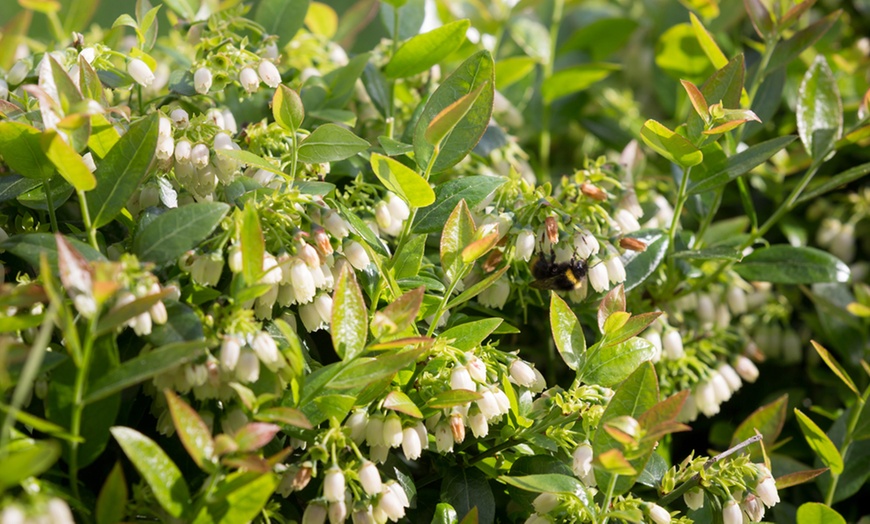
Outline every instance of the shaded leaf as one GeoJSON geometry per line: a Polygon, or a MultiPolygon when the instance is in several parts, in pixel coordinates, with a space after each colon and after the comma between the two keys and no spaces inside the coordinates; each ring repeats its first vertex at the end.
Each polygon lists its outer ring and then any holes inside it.
{"type": "Polygon", "coordinates": [[[827,252],[808,247],[796,247],[788,245],[774,245],[756,250],[734,266],[734,270],[745,279],[752,281],[761,281],[785,284],[808,284],[826,282],[848,282],[850,275],[849,267],[834,256],[827,252]]]}
{"type": "Polygon", "coordinates": [[[133,252],[142,260],[152,261],[159,265],[176,261],[180,255],[197,246],[213,232],[230,209],[229,205],[219,202],[199,202],[168,210],[153,219],[137,232],[133,244],[133,252]]]}

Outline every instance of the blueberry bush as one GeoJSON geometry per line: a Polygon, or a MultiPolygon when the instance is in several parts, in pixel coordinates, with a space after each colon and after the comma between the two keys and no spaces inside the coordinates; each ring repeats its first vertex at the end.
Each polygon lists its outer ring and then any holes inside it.
{"type": "Polygon", "coordinates": [[[825,524],[866,521],[870,451],[870,285],[870,189],[861,181],[870,171],[870,4],[865,0],[646,0],[642,1],[476,0],[174,0],[107,3],[96,0],[20,0],[3,3],[0,25],[0,523],[234,522],[367,523],[778,523],[825,524]]]}

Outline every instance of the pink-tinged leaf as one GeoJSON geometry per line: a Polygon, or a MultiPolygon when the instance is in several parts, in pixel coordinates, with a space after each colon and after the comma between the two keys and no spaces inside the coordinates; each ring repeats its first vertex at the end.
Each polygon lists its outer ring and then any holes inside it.
{"type": "Polygon", "coordinates": [[[425,291],[425,286],[421,286],[417,288],[407,292],[388,305],[381,311],[376,312],[371,323],[371,329],[376,338],[396,333],[402,332],[412,325],[420,309],[425,291]]]}
{"type": "Polygon", "coordinates": [[[392,391],[384,398],[383,407],[386,409],[390,409],[420,419],[424,418],[420,410],[406,394],[400,391],[392,391]]]}
{"type": "Polygon", "coordinates": [[[834,357],[822,346],[812,339],[811,343],[821,358],[842,382],[857,395],[860,397],[861,395],[854,382],[845,370],[834,357]]]}
{"type": "Polygon", "coordinates": [[[475,227],[473,218],[464,199],[461,199],[446,220],[441,234],[440,247],[440,257],[442,267],[448,279],[455,280],[459,275],[464,265],[462,258],[462,250],[474,240],[475,227]]]}
{"type": "Polygon", "coordinates": [[[822,469],[804,470],[783,475],[775,479],[777,490],[780,490],[806,483],[828,471],[829,471],[829,468],[820,468],[822,469]]]}
{"type": "Polygon", "coordinates": [[[740,119],[727,122],[710,129],[702,132],[705,135],[713,135],[725,133],[738,127],[746,122],[750,120],[758,120],[756,119],[740,119]]]}
{"type": "Polygon", "coordinates": [[[761,0],[744,0],[744,5],[751,22],[756,32],[762,39],[766,39],[771,33],[773,29],[773,20],[770,12],[761,0]]]}
{"type": "Polygon", "coordinates": [[[756,435],[756,430],[763,436],[763,440],[770,445],[775,442],[782,430],[785,420],[788,395],[783,395],[772,402],[761,407],[756,410],[740,424],[732,437],[730,445],[732,447],[743,441],[756,435]]]}
{"type": "Polygon", "coordinates": [[[275,407],[262,410],[257,413],[254,418],[258,421],[284,424],[305,429],[312,429],[312,425],[305,415],[300,411],[296,409],[287,407],[275,407]]]}
{"type": "Polygon", "coordinates": [[[680,413],[689,394],[689,390],[684,390],[675,394],[656,404],[640,416],[638,420],[642,428],[648,429],[664,422],[674,421],[680,413]]]}
{"type": "Polygon", "coordinates": [[[655,311],[632,316],[616,331],[612,332],[608,331],[607,340],[603,345],[605,347],[621,343],[629,339],[642,332],[660,316],[661,312],[655,311]]]}
{"type": "Polygon", "coordinates": [[[68,242],[64,236],[58,233],[55,236],[58,254],[58,265],[61,282],[69,294],[74,298],[79,295],[84,295],[89,298],[93,298],[93,269],[87,260],[68,242]]]}
{"type": "Polygon", "coordinates": [[[616,475],[634,476],[637,472],[621,452],[615,448],[602,453],[594,458],[594,462],[599,464],[605,470],[609,473],[616,475]]]}
{"type": "Polygon", "coordinates": [[[480,95],[482,91],[490,82],[487,80],[480,84],[474,89],[443,109],[432,119],[427,128],[424,135],[426,141],[434,146],[438,146],[441,142],[456,126],[465,116],[469,111],[480,95]]]}
{"type": "Polygon", "coordinates": [[[648,430],[641,441],[642,444],[649,445],[654,445],[665,436],[673,433],[691,431],[691,426],[673,421],[668,421],[657,425],[648,430]]]}
{"type": "Polygon", "coordinates": [[[271,467],[267,460],[253,455],[248,455],[241,457],[230,457],[222,459],[221,463],[229,467],[261,473],[266,473],[270,471],[271,467]]]}
{"type": "Polygon", "coordinates": [[[210,470],[209,466],[215,457],[214,450],[214,443],[210,431],[205,423],[195,410],[169,389],[165,389],[164,392],[174,425],[182,444],[197,466],[206,471],[210,470]]]}
{"type": "Polygon", "coordinates": [[[553,291],[550,302],[550,319],[551,329],[556,346],[563,360],[569,368],[576,371],[582,368],[586,357],[586,344],[582,327],[572,309],[563,299],[553,291]]]}
{"type": "Polygon", "coordinates": [[[707,121],[709,118],[707,101],[697,86],[688,80],[680,80],[696,112],[703,120],[707,121]]]}
{"type": "Polygon", "coordinates": [[[241,452],[252,452],[261,448],[271,441],[277,433],[281,430],[280,426],[269,423],[254,422],[244,425],[235,435],[235,440],[241,452]]]}
{"type": "Polygon", "coordinates": [[[499,242],[499,235],[497,231],[476,240],[467,245],[462,251],[461,257],[464,264],[470,264],[490,251],[499,242]]]}
{"type": "Polygon", "coordinates": [[[428,400],[426,407],[433,409],[444,409],[466,404],[481,399],[482,394],[468,390],[458,389],[441,392],[428,400]]]}
{"type": "Polygon", "coordinates": [[[614,312],[625,312],[626,307],[624,286],[620,284],[609,291],[602,300],[599,306],[597,317],[599,329],[604,333],[605,322],[614,312]]]}

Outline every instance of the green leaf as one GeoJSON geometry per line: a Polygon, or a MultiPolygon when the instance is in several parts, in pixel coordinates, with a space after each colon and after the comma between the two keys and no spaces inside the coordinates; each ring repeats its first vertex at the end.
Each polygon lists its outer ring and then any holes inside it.
{"type": "Polygon", "coordinates": [[[621,69],[621,65],[608,63],[586,63],[557,71],[543,82],[541,90],[545,103],[549,103],[561,97],[577,93],[606,78],[613,72],[621,69]]]}
{"type": "Polygon", "coordinates": [[[220,156],[227,157],[245,164],[277,174],[283,177],[288,176],[281,169],[264,158],[254,154],[246,150],[234,150],[220,149],[214,152],[220,156]]]}
{"type": "Polygon", "coordinates": [[[414,233],[430,233],[442,230],[448,217],[453,211],[460,200],[465,200],[467,205],[472,209],[485,199],[508,180],[505,178],[479,175],[451,180],[436,187],[435,192],[436,198],[434,203],[418,212],[413,229],[414,233]]]}
{"type": "MultiPolygon", "coordinates": [[[[743,91],[745,71],[744,58],[743,54],[738,54],[724,66],[716,71],[699,87],[709,107],[720,102],[725,109],[739,109],[743,91]]],[[[704,120],[698,115],[692,112],[687,119],[687,137],[696,143],[704,130],[704,120]]]]}
{"type": "Polygon", "coordinates": [[[427,401],[426,406],[431,409],[445,409],[457,406],[466,405],[471,402],[478,400],[482,398],[482,394],[480,393],[468,390],[446,390],[433,396],[427,401]]]}
{"type": "Polygon", "coordinates": [[[126,514],[126,506],[128,499],[128,493],[127,484],[123,473],[123,469],[120,462],[116,462],[106,479],[103,485],[96,502],[95,515],[97,524],[114,524],[121,521],[126,514]]]}
{"type": "Polygon", "coordinates": [[[134,429],[125,427],[115,426],[110,429],[112,434],[134,466],[151,489],[156,500],[165,511],[174,517],[181,518],[189,507],[190,499],[189,489],[178,467],[154,441],[134,429]]]}
{"type": "Polygon", "coordinates": [[[7,71],[14,65],[16,59],[15,57],[17,48],[22,39],[27,35],[33,16],[33,11],[24,9],[7,19],[6,23],[0,30],[4,37],[0,41],[0,67],[7,71]]]}
{"type": "Polygon", "coordinates": [[[756,32],[763,40],[767,40],[768,36],[773,34],[774,28],[773,18],[770,12],[761,0],[744,0],[744,5],[750,20],[756,32]]]}
{"type": "Polygon", "coordinates": [[[742,253],[733,247],[723,246],[717,246],[698,250],[691,250],[675,252],[670,257],[687,260],[730,260],[739,262],[743,258],[742,253]]]}
{"type": "MultiPolygon", "coordinates": [[[[755,436],[757,430],[762,434],[764,442],[771,443],[775,442],[779,435],[785,421],[788,396],[784,395],[771,402],[757,409],[739,425],[731,439],[730,446],[732,447],[749,438],[755,436]]],[[[757,454],[753,452],[753,457],[757,454]]]]}
{"type": "Polygon", "coordinates": [[[698,40],[692,26],[688,23],[680,23],[672,26],[662,33],[656,45],[655,54],[655,64],[663,71],[675,79],[686,79],[696,83],[700,82],[713,68],[698,40]]]}
{"type": "Polygon", "coordinates": [[[606,58],[623,47],[629,40],[638,26],[638,21],[628,18],[600,18],[574,31],[570,38],[559,48],[558,55],[575,50],[585,51],[590,54],[592,60],[598,61],[606,58]]]}
{"type": "Polygon", "coordinates": [[[367,245],[380,255],[386,257],[390,257],[389,253],[379,237],[374,234],[368,226],[357,214],[352,212],[339,202],[334,202],[332,207],[337,208],[340,212],[341,216],[347,221],[351,229],[364,240],[367,245]]]}
{"type": "Polygon", "coordinates": [[[430,170],[435,173],[443,171],[453,166],[465,157],[479,141],[489,123],[492,112],[494,96],[494,66],[492,57],[488,51],[483,50],[474,54],[464,61],[450,76],[445,79],[428,100],[421,113],[415,128],[413,142],[416,162],[421,170],[426,170],[435,152],[434,146],[424,138],[431,122],[445,109],[467,94],[471,93],[481,85],[486,84],[481,93],[466,114],[440,146],[438,154],[430,170]]]}
{"type": "Polygon", "coordinates": [[[854,382],[846,371],[829,351],[814,340],[810,340],[812,345],[821,358],[842,382],[860,398],[861,395],[854,382]]]}
{"type": "MultiPolygon", "coordinates": [[[[41,255],[45,254],[52,269],[57,274],[58,261],[57,244],[54,236],[49,233],[27,233],[12,236],[0,244],[0,248],[24,260],[34,268],[39,268],[41,255]]],[[[91,246],[73,238],[66,237],[67,241],[88,261],[94,261],[105,260],[102,254],[95,250],[91,246]]]]}
{"type": "Polygon", "coordinates": [[[387,189],[397,194],[411,206],[417,208],[429,206],[435,201],[435,194],[428,182],[415,172],[403,164],[391,158],[373,152],[370,161],[374,173],[387,189]]]}
{"type": "Polygon", "coordinates": [[[699,44],[708,58],[716,69],[720,69],[727,65],[728,60],[713,38],[694,13],[690,12],[690,21],[694,32],[699,44]]]}
{"type": "MultiPolygon", "coordinates": [[[[451,309],[470,300],[492,285],[497,280],[509,269],[509,265],[505,265],[500,268],[488,274],[481,280],[466,288],[457,296],[453,298],[448,302],[447,309],[451,309]]],[[[467,249],[462,252],[465,253],[467,249]]]]}
{"type": "Polygon", "coordinates": [[[265,28],[267,34],[273,34],[279,36],[278,47],[281,48],[289,42],[303,25],[311,0],[262,0],[255,11],[254,20],[265,28]]]}
{"type": "Polygon", "coordinates": [[[814,200],[820,196],[840,187],[862,178],[870,172],[870,163],[866,163],[853,167],[843,172],[831,177],[826,181],[818,186],[804,192],[795,204],[798,205],[809,201],[814,200]]]}
{"type": "Polygon", "coordinates": [[[465,35],[470,25],[470,20],[459,20],[448,23],[429,32],[417,35],[409,39],[397,50],[383,71],[388,78],[403,78],[415,75],[427,70],[451,54],[465,42],[465,35]]]}
{"type": "Polygon", "coordinates": [[[0,491],[15,486],[30,477],[37,477],[49,469],[58,459],[61,453],[61,447],[58,442],[49,440],[40,441],[32,440],[24,440],[8,444],[4,450],[6,454],[3,458],[3,466],[0,470],[0,491]]]}
{"type": "Polygon", "coordinates": [[[498,476],[499,480],[509,485],[528,491],[539,493],[568,493],[573,494],[585,489],[581,482],[574,477],[561,474],[552,473],[550,474],[542,474],[519,476],[498,476]]]}
{"type": "Polygon", "coordinates": [[[351,266],[345,265],[342,270],[335,286],[331,324],[331,335],[334,348],[339,357],[345,361],[353,360],[362,353],[365,347],[368,329],[368,320],[366,306],[360,289],[357,283],[354,272],[351,266]]]}
{"type": "Polygon", "coordinates": [[[99,336],[115,330],[131,319],[139,315],[147,312],[156,304],[169,296],[171,292],[167,289],[163,289],[161,292],[153,293],[137,298],[131,302],[118,307],[113,308],[106,313],[101,315],[94,331],[99,336]]]}
{"type": "MultiPolygon", "coordinates": [[[[30,427],[42,433],[72,442],[81,442],[85,439],[72,435],[65,428],[24,411],[16,410],[14,417],[16,422],[30,427]]],[[[10,406],[0,403],[0,410],[8,416],[11,411],[10,406]]],[[[46,369],[46,361],[40,367],[40,371],[46,369]]],[[[63,359],[67,357],[60,357],[63,359]]]]}
{"type": "Polygon", "coordinates": [[[265,244],[259,217],[255,206],[249,205],[243,210],[240,232],[242,264],[244,280],[247,285],[251,286],[257,283],[263,271],[265,244]]]}
{"type": "Polygon", "coordinates": [[[443,226],[440,242],[440,254],[441,266],[447,279],[452,281],[462,277],[463,269],[466,265],[462,259],[462,251],[474,238],[475,227],[473,218],[464,200],[460,200],[443,226]]]}
{"type": "Polygon", "coordinates": [[[272,112],[276,122],[283,128],[291,132],[296,132],[302,124],[305,114],[301,99],[297,92],[282,84],[276,90],[272,100],[272,112]]]}
{"type": "Polygon", "coordinates": [[[230,209],[228,205],[220,202],[201,202],[167,210],[149,222],[136,234],[133,244],[133,251],[142,260],[148,260],[160,265],[174,261],[185,252],[197,246],[213,232],[230,209]]]}
{"type": "Polygon", "coordinates": [[[586,359],[586,343],[582,328],[576,316],[567,303],[554,292],[551,292],[550,309],[550,323],[556,346],[566,365],[571,369],[576,371],[582,367],[586,359]]]}
{"type": "Polygon", "coordinates": [[[818,161],[833,147],[835,142],[841,138],[843,131],[843,108],[836,80],[824,56],[819,54],[803,78],[798,95],[797,108],[796,112],[799,135],[809,155],[818,161]]]}
{"type": "Polygon", "coordinates": [[[439,500],[445,501],[455,508],[459,518],[463,519],[473,508],[477,508],[480,523],[489,523],[494,522],[495,512],[495,500],[488,481],[488,476],[478,469],[473,467],[463,468],[449,468],[443,478],[439,500]]]}
{"type": "Polygon", "coordinates": [[[846,520],[835,510],[822,503],[814,502],[806,502],[797,509],[796,518],[797,524],[846,524],[846,520]]]}
{"type": "Polygon", "coordinates": [[[487,318],[485,319],[469,322],[452,327],[439,334],[438,339],[445,341],[451,346],[463,351],[468,351],[479,345],[500,326],[504,321],[500,318],[487,318]]]}
{"type": "Polygon", "coordinates": [[[400,370],[405,368],[417,360],[425,350],[418,348],[379,354],[377,358],[360,358],[350,363],[339,371],[329,382],[329,387],[333,389],[350,389],[365,386],[376,382],[384,378],[392,376],[400,370]]]}
{"type": "Polygon", "coordinates": [[[400,391],[391,391],[384,399],[383,408],[403,413],[406,415],[420,419],[422,419],[423,415],[419,409],[409,397],[404,393],[400,391]]]}
{"type": "Polygon", "coordinates": [[[273,473],[262,474],[255,472],[238,471],[229,475],[218,484],[211,502],[200,510],[194,520],[194,524],[230,524],[255,521],[258,515],[262,513],[263,509],[278,486],[279,478],[273,473]]]}
{"type": "Polygon", "coordinates": [[[199,468],[209,472],[210,468],[205,467],[211,464],[214,459],[215,448],[211,433],[203,420],[195,410],[171,390],[167,389],[163,391],[172,417],[173,423],[184,448],[199,468]]]}
{"type": "Polygon", "coordinates": [[[275,407],[261,410],[254,416],[255,420],[266,422],[278,423],[305,429],[312,429],[313,427],[302,412],[296,409],[287,407],[275,407]]]}
{"type": "Polygon", "coordinates": [[[311,164],[333,162],[346,159],[368,149],[370,144],[347,129],[336,124],[329,123],[319,126],[299,145],[298,156],[299,161],[311,164]]]}
{"type": "Polygon", "coordinates": [[[110,396],[121,391],[126,388],[149,379],[157,375],[198,358],[204,353],[207,343],[202,339],[171,344],[133,358],[105,374],[91,384],[85,397],[84,402],[88,404],[110,396]]]}
{"type": "MultiPolygon", "coordinates": [[[[621,445],[605,431],[605,425],[610,421],[620,417],[629,416],[636,419],[656,404],[659,398],[658,385],[655,369],[652,364],[647,362],[639,366],[618,388],[602,416],[592,441],[594,456],[599,457],[606,452],[619,451],[621,445]]],[[[636,472],[634,474],[622,475],[617,479],[614,488],[614,495],[622,494],[632,486],[635,478],[639,475],[647,461],[652,450],[629,462],[636,472]]],[[[610,485],[612,474],[606,471],[595,469],[596,479],[599,485],[610,485]]]]}
{"type": "Polygon", "coordinates": [[[825,466],[829,468],[834,475],[839,475],[843,472],[844,466],[843,460],[837,448],[826,434],[806,415],[799,410],[794,409],[797,421],[806,440],[810,447],[821,460],[825,466]]]}
{"type": "Polygon", "coordinates": [[[425,291],[424,287],[420,286],[404,294],[385,307],[384,309],[376,313],[372,322],[372,330],[377,339],[386,334],[400,333],[412,326],[420,309],[425,291]]]}
{"type": "Polygon", "coordinates": [[[546,63],[550,62],[551,54],[551,43],[550,34],[547,27],[533,17],[525,16],[515,16],[510,18],[508,28],[511,37],[526,54],[534,58],[540,63],[546,63]]]}
{"type": "Polygon", "coordinates": [[[483,89],[488,85],[488,81],[479,85],[469,93],[461,97],[454,102],[443,109],[432,119],[424,133],[424,137],[426,141],[436,147],[439,146],[442,140],[449,135],[456,126],[467,114],[480,95],[483,89]]]}
{"type": "Polygon", "coordinates": [[[708,174],[703,178],[690,177],[688,194],[695,194],[716,189],[727,184],[765,162],[775,154],[795,140],[796,136],[788,135],[775,138],[752,146],[728,158],[726,165],[720,169],[708,174]]]}
{"type": "Polygon", "coordinates": [[[503,90],[531,74],[535,67],[537,62],[534,58],[526,56],[515,56],[499,60],[495,65],[495,69],[496,89],[503,90]]]}
{"type": "Polygon", "coordinates": [[[623,283],[625,291],[630,291],[647,280],[659,266],[666,256],[669,245],[669,238],[665,231],[657,229],[643,229],[626,236],[642,241],[647,246],[643,252],[627,251],[622,257],[626,272],[626,279],[623,283]]]}
{"type": "Polygon", "coordinates": [[[436,506],[434,515],[430,524],[457,524],[458,521],[455,509],[449,504],[440,501],[436,506]]]}
{"type": "Polygon", "coordinates": [[[31,126],[17,122],[3,120],[0,124],[0,155],[5,163],[15,172],[27,178],[42,179],[47,179],[53,176],[55,172],[55,167],[43,151],[41,143],[41,135],[40,131],[31,126]]]}
{"type": "Polygon", "coordinates": [[[830,282],[847,282],[850,277],[850,268],[830,253],[809,247],[796,247],[788,245],[775,245],[759,249],[747,256],[738,264],[734,266],[734,270],[745,279],[752,281],[760,281],[784,284],[806,284],[830,282]]]}
{"type": "Polygon", "coordinates": [[[788,39],[778,43],[771,56],[767,71],[771,72],[778,68],[789,64],[799,56],[804,51],[816,43],[834,24],[842,14],[842,10],[838,10],[820,19],[803,29],[795,33],[788,39]]]}
{"type": "Polygon", "coordinates": [[[134,123],[108,153],[98,166],[94,174],[98,186],[88,194],[88,205],[93,227],[98,228],[110,223],[124,207],[129,199],[140,186],[152,163],[156,149],[158,128],[158,115],[155,113],[150,116],[134,123]]]}
{"type": "Polygon", "coordinates": [[[703,160],[703,154],[685,138],[675,133],[655,120],[650,119],[645,122],[641,130],[641,137],[646,144],[667,159],[685,168],[700,164],[703,160]]]}
{"type": "Polygon", "coordinates": [[[45,154],[55,167],[60,175],[79,191],[90,191],[96,186],[96,179],[90,171],[80,155],[53,130],[43,132],[41,143],[45,154]]]}
{"type": "Polygon", "coordinates": [[[103,159],[116,144],[120,140],[120,136],[114,125],[110,122],[101,114],[95,114],[90,116],[91,122],[91,134],[88,141],[88,146],[97,158],[103,159]]]}
{"type": "Polygon", "coordinates": [[[596,384],[607,387],[614,386],[626,378],[642,363],[652,358],[656,352],[654,346],[643,338],[633,338],[616,344],[590,348],[587,352],[587,357],[582,368],[578,372],[578,377],[587,384],[596,384]]]}

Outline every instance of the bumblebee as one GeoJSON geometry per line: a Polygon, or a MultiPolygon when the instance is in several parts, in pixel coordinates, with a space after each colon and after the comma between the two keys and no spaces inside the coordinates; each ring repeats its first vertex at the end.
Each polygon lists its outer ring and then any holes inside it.
{"type": "Polygon", "coordinates": [[[535,288],[562,291],[571,291],[580,287],[583,279],[587,273],[587,261],[582,259],[574,258],[567,262],[555,262],[555,254],[551,253],[549,257],[539,256],[534,260],[531,266],[531,272],[536,280],[530,285],[535,288]]]}

